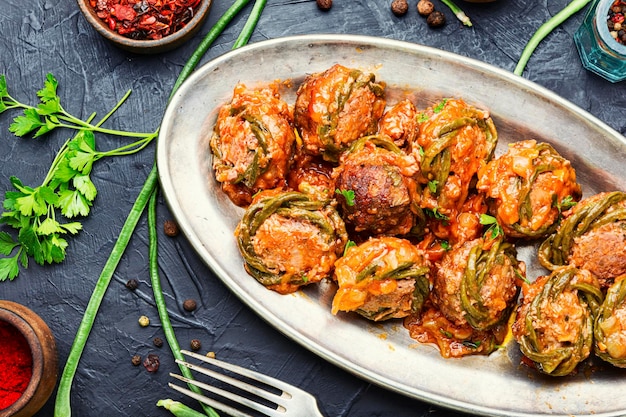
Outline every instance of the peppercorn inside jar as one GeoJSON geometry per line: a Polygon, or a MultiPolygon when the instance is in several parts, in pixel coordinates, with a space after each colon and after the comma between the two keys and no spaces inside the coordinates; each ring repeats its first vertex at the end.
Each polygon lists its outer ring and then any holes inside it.
{"type": "Polygon", "coordinates": [[[582,24],[575,34],[574,38],[583,66],[588,70],[612,82],[618,82],[626,80],[626,45],[619,42],[611,32],[609,20],[612,21],[615,30],[615,22],[623,21],[624,15],[613,18],[616,14],[613,8],[617,9],[615,5],[617,2],[620,10],[624,0],[595,0],[590,6],[582,24]]]}
{"type": "Polygon", "coordinates": [[[607,19],[607,26],[612,37],[618,42],[623,45],[626,44],[626,24],[625,20],[626,12],[626,0],[615,0],[609,9],[607,19]]]}

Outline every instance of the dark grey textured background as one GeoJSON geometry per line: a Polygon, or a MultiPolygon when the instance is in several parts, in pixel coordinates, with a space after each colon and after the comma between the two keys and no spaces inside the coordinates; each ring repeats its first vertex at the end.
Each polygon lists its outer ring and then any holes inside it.
{"type": "MultiPolygon", "coordinates": [[[[120,129],[151,132],[158,127],[168,94],[182,66],[207,31],[231,2],[215,0],[209,19],[197,37],[178,50],[154,56],[140,56],[121,51],[105,41],[86,23],[73,0],[3,0],[0,12],[0,72],[6,75],[12,96],[35,105],[37,92],[49,71],[57,77],[62,103],[69,112],[86,118],[92,111],[104,116],[129,88],[134,93],[107,125],[120,129]]],[[[409,399],[367,383],[325,362],[273,329],[238,300],[210,272],[183,237],[170,238],[162,235],[162,223],[171,217],[161,197],[159,207],[160,266],[167,304],[181,345],[186,346],[191,338],[201,339],[204,351],[215,350],[221,358],[285,379],[315,394],[326,417],[441,416],[460,417],[462,413],[409,399]],[[182,302],[187,298],[197,299],[200,307],[193,313],[183,311],[182,302]]],[[[157,399],[180,396],[167,389],[168,371],[177,370],[167,345],[159,349],[152,345],[153,337],[163,337],[149,284],[146,218],[140,223],[106,295],[75,378],[72,399],[74,416],[164,416],[169,414],[155,406],[157,399]],[[161,370],[153,375],[129,363],[133,354],[147,355],[153,351],[161,356],[161,370]],[[140,288],[133,294],[123,284],[132,277],[140,281],[140,288]],[[138,327],[137,318],[145,314],[153,320],[149,328],[138,327]]],[[[474,21],[473,28],[463,27],[439,1],[435,4],[449,17],[446,27],[430,30],[415,9],[416,0],[411,0],[409,14],[398,19],[390,11],[390,0],[337,0],[329,12],[318,11],[314,0],[269,0],[251,42],[295,34],[324,33],[366,34],[408,41],[452,51],[512,71],[530,34],[543,22],[567,4],[568,0],[500,1],[488,4],[470,4],[457,0],[474,21]]],[[[66,260],[62,265],[41,267],[33,264],[12,282],[0,283],[0,298],[21,302],[40,314],[52,328],[57,340],[61,364],[65,362],[80,319],[98,277],[131,206],[153,163],[153,145],[136,155],[97,162],[92,175],[99,192],[90,217],[84,220],[84,231],[71,240],[66,260]]],[[[626,133],[626,83],[612,84],[582,69],[572,38],[584,15],[584,10],[562,25],[541,44],[527,66],[524,76],[568,99],[622,133],[626,133]]],[[[40,184],[58,148],[70,133],[60,131],[39,139],[18,139],[7,130],[15,111],[0,115],[0,193],[10,189],[9,177],[14,175],[30,186],[40,184]]],[[[252,1],[224,32],[204,58],[204,62],[230,50],[252,6],[252,1]]],[[[97,136],[99,149],[110,149],[125,143],[121,138],[97,136]]],[[[55,395],[37,416],[52,416],[55,395]]]]}

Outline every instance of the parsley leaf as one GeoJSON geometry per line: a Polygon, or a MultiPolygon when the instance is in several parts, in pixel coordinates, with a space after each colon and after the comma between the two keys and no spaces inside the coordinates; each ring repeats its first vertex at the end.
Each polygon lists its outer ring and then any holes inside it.
{"type": "Polygon", "coordinates": [[[448,100],[449,99],[445,98],[440,102],[433,108],[433,112],[436,113],[440,113],[443,109],[448,100]]]}
{"type": "Polygon", "coordinates": [[[439,181],[435,180],[431,180],[433,181],[429,181],[427,185],[429,190],[432,194],[436,194],[438,189],[438,185],[439,181]]]}
{"type": "Polygon", "coordinates": [[[355,202],[355,194],[353,190],[343,190],[337,189],[336,188],[335,193],[343,196],[347,205],[350,206],[354,206],[355,202]]]}
{"type": "Polygon", "coordinates": [[[73,138],[67,140],[56,156],[42,184],[36,187],[25,186],[20,179],[14,176],[9,179],[13,189],[5,192],[2,206],[4,210],[0,215],[0,223],[17,230],[15,237],[5,231],[0,233],[0,281],[13,280],[19,273],[20,266],[27,269],[30,257],[39,264],[63,262],[68,244],[64,236],[77,234],[83,228],[79,221],[63,222],[61,215],[68,219],[89,214],[97,193],[95,185],[90,178],[94,163],[104,157],[130,155],[141,150],[157,137],[158,130],[150,133],[130,132],[100,127],[130,95],[129,91],[105,118],[96,124],[91,124],[94,113],[86,122],[64,111],[57,93],[58,83],[52,74],[47,74],[43,88],[37,92],[40,102],[36,107],[21,103],[10,96],[5,77],[0,74],[0,113],[13,108],[22,109],[22,114],[14,118],[9,130],[19,137],[35,132],[33,137],[41,136],[58,127],[73,129],[76,133],[73,138]],[[104,152],[97,151],[95,133],[137,138],[135,142],[104,152]]]}
{"type": "Polygon", "coordinates": [[[504,232],[502,228],[497,221],[495,217],[485,214],[481,214],[479,222],[483,225],[488,226],[487,230],[485,231],[485,235],[489,234],[491,235],[491,239],[495,239],[499,236],[503,236],[504,232]]]}

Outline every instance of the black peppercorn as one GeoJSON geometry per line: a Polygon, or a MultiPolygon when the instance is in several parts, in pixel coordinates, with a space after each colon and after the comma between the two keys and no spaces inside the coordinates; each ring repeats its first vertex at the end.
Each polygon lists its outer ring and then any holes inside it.
{"type": "Polygon", "coordinates": [[[164,342],[163,341],[160,337],[155,337],[153,340],[153,344],[157,347],[162,347],[164,342]]]}
{"type": "Polygon", "coordinates": [[[195,310],[197,308],[197,304],[195,300],[191,299],[186,299],[183,303],[183,307],[186,311],[190,312],[195,310]]]}
{"type": "Polygon", "coordinates": [[[192,339],[190,343],[190,346],[191,350],[196,351],[200,350],[201,348],[201,344],[200,340],[196,339],[192,339]]]}
{"type": "Polygon", "coordinates": [[[131,359],[131,363],[135,366],[139,366],[137,365],[141,364],[141,356],[139,355],[134,355],[131,359]]]}
{"type": "Polygon", "coordinates": [[[445,16],[442,12],[438,11],[433,11],[427,18],[427,23],[429,26],[434,28],[443,26],[446,22],[446,20],[445,16]]]}
{"type": "Polygon", "coordinates": [[[179,230],[178,226],[174,221],[170,220],[166,220],[164,223],[164,232],[166,236],[173,237],[177,236],[179,232],[179,230]]]}
{"type": "Polygon", "coordinates": [[[139,285],[138,281],[135,279],[131,279],[127,281],[125,285],[127,289],[133,291],[137,289],[139,285]]]}
{"type": "Polygon", "coordinates": [[[391,9],[395,16],[401,16],[406,14],[408,10],[408,4],[407,0],[393,0],[391,4],[391,9]]]}

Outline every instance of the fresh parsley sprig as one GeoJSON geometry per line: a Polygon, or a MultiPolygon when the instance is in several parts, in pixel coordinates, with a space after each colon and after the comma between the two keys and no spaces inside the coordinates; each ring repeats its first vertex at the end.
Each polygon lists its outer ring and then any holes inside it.
{"type": "MultiPolygon", "coordinates": [[[[40,102],[36,107],[18,101],[9,94],[5,76],[0,74],[0,113],[10,109],[18,108],[23,110],[22,115],[15,118],[8,129],[17,136],[21,137],[34,132],[33,137],[39,137],[57,128],[67,128],[79,130],[84,130],[120,136],[133,137],[145,137],[152,133],[131,132],[102,128],[101,123],[117,110],[130,95],[130,90],[126,94],[100,123],[95,125],[74,116],[67,112],[61,104],[60,98],[57,93],[58,82],[52,74],[48,73],[44,82],[44,87],[37,92],[40,102]]],[[[93,115],[88,120],[92,119],[93,115]]]]}
{"type": "Polygon", "coordinates": [[[40,265],[64,261],[68,245],[67,236],[77,234],[82,228],[82,224],[73,218],[88,216],[93,202],[97,195],[97,190],[90,177],[94,163],[104,157],[129,155],[142,150],[157,136],[159,132],[147,133],[130,132],[101,128],[102,124],[117,110],[130,94],[130,90],[101,121],[93,125],[94,113],[85,122],[69,114],[62,108],[57,91],[57,80],[49,73],[42,89],[37,92],[41,104],[35,107],[21,103],[9,95],[5,76],[0,75],[0,112],[18,108],[23,110],[22,115],[14,118],[9,130],[17,136],[24,136],[34,131],[33,137],[41,136],[59,127],[73,129],[77,133],[65,142],[55,157],[45,178],[38,187],[29,187],[14,175],[10,179],[13,190],[6,192],[0,222],[16,230],[16,237],[5,231],[0,232],[0,281],[11,280],[18,276],[21,267],[27,269],[30,257],[40,265]],[[97,151],[94,132],[120,136],[140,138],[135,142],[107,151],[97,151]]]}
{"type": "Polygon", "coordinates": [[[490,215],[486,214],[481,214],[480,217],[479,222],[481,225],[488,226],[484,234],[485,236],[490,235],[491,239],[495,239],[499,236],[504,236],[504,232],[503,229],[498,222],[496,218],[490,215]]]}

